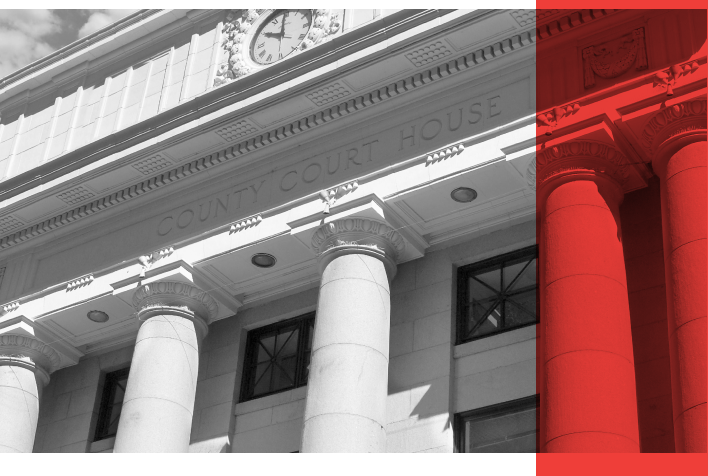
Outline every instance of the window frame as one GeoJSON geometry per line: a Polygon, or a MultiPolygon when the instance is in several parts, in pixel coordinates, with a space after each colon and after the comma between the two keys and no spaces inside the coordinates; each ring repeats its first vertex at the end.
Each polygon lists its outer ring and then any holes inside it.
{"type": "Polygon", "coordinates": [[[456,345],[462,344],[489,337],[540,323],[540,315],[538,307],[539,299],[538,293],[539,289],[538,284],[539,277],[538,272],[538,245],[534,244],[517,250],[457,268],[457,298],[456,321],[456,345]],[[537,260],[536,273],[536,320],[531,322],[511,327],[505,327],[491,333],[466,338],[467,308],[469,304],[469,281],[470,277],[498,267],[502,274],[506,263],[526,256],[533,256],[537,260]]]}
{"type": "Polygon", "coordinates": [[[540,420],[540,394],[533,395],[476,409],[458,413],[454,415],[454,425],[453,432],[455,448],[455,452],[462,453],[466,453],[465,428],[464,426],[467,421],[482,420],[492,416],[498,417],[519,412],[530,408],[533,406],[536,410],[536,447],[535,452],[539,454],[540,420]]]}
{"type": "Polygon", "coordinates": [[[307,383],[305,360],[306,349],[310,336],[310,327],[308,323],[312,322],[312,331],[314,337],[314,328],[315,310],[308,313],[248,331],[244,356],[244,361],[239,398],[240,403],[262,398],[279,393],[296,389],[306,385],[307,383]],[[257,358],[258,342],[261,336],[295,325],[299,331],[296,354],[295,385],[257,395],[250,395],[254,389],[249,388],[251,379],[256,366],[253,362],[257,358]]]}
{"type": "Polygon", "coordinates": [[[115,371],[107,373],[104,380],[102,394],[94,436],[93,442],[115,437],[117,433],[111,434],[105,434],[111,422],[107,420],[110,418],[112,408],[116,405],[112,401],[115,395],[115,391],[119,381],[126,379],[126,390],[127,388],[127,379],[129,375],[130,366],[115,371]]]}

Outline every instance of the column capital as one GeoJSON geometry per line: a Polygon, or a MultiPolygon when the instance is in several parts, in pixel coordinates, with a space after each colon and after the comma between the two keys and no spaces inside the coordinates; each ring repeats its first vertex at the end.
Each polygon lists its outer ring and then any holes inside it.
{"type": "Polygon", "coordinates": [[[40,340],[34,337],[18,334],[4,334],[0,336],[0,366],[6,365],[23,367],[33,371],[45,386],[49,381],[49,374],[58,368],[61,362],[59,354],[51,347],[40,340]]]}
{"type": "Polygon", "coordinates": [[[348,217],[335,220],[320,226],[312,236],[311,243],[313,250],[317,253],[322,271],[331,260],[339,256],[355,253],[367,254],[382,259],[391,280],[395,276],[397,260],[405,247],[405,242],[402,236],[392,227],[386,223],[368,218],[356,217],[348,217]]]}
{"type": "Polygon", "coordinates": [[[195,286],[187,283],[174,281],[160,281],[139,286],[133,297],[133,304],[137,312],[138,319],[144,321],[155,315],[168,313],[180,315],[203,325],[206,335],[206,327],[218,313],[218,302],[206,292],[195,286]],[[191,316],[198,318],[194,320],[191,316]]]}
{"type": "Polygon", "coordinates": [[[535,179],[537,191],[547,194],[553,189],[563,183],[578,180],[585,180],[600,181],[605,185],[614,183],[615,194],[619,194],[619,201],[623,196],[622,188],[629,179],[628,161],[624,155],[614,147],[602,142],[589,140],[577,140],[562,143],[548,147],[539,151],[527,170],[527,180],[535,179]]]}
{"type": "Polygon", "coordinates": [[[689,143],[706,140],[706,97],[689,100],[660,109],[647,122],[641,134],[642,145],[646,151],[657,175],[661,174],[669,158],[678,150],[689,143]]]}

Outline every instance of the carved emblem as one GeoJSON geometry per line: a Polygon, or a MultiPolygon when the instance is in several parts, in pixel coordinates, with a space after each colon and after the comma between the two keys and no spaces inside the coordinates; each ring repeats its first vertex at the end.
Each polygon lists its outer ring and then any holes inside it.
{"type": "Polygon", "coordinates": [[[644,34],[644,28],[639,28],[623,36],[618,39],[583,49],[584,78],[585,88],[589,88],[595,85],[595,75],[607,79],[617,77],[629,70],[631,66],[635,64],[635,70],[639,71],[648,68],[644,34]]]}
{"type": "Polygon", "coordinates": [[[552,136],[552,130],[550,129],[557,127],[564,118],[575,114],[580,111],[581,106],[578,102],[564,106],[556,107],[550,111],[542,113],[537,116],[537,123],[538,127],[546,127],[545,135],[552,136]]]}

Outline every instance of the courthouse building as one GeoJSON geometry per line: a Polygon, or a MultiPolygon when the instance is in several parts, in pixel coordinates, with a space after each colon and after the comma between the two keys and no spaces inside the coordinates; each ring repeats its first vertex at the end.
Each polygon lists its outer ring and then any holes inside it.
{"type": "Polygon", "coordinates": [[[0,452],[423,452],[706,451],[705,265],[706,12],[631,10],[331,10],[141,10],[0,80],[0,452]]]}

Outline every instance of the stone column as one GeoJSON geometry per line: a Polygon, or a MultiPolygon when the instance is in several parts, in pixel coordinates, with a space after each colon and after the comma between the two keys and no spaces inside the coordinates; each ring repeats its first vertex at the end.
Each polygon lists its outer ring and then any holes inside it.
{"type": "Polygon", "coordinates": [[[404,247],[403,238],[389,226],[380,222],[363,218],[344,218],[322,225],[312,237],[312,245],[319,256],[321,279],[309,373],[301,452],[386,452],[386,406],[388,383],[390,312],[389,282],[395,274],[397,257],[404,247]]]}
{"type": "Polygon", "coordinates": [[[662,209],[662,221],[666,284],[675,444],[676,452],[707,452],[706,402],[707,398],[706,309],[707,266],[706,261],[706,193],[706,99],[688,101],[660,110],[648,123],[644,130],[643,139],[651,154],[653,168],[660,180],[662,209]]]}
{"type": "Polygon", "coordinates": [[[32,453],[38,420],[39,405],[42,389],[49,381],[49,372],[58,366],[61,358],[53,349],[34,337],[23,335],[8,334],[0,336],[0,453],[32,453]]]}
{"type": "Polygon", "coordinates": [[[205,292],[189,284],[178,282],[156,282],[139,287],[132,301],[138,312],[138,319],[143,322],[138,332],[114,448],[115,453],[140,452],[188,452],[198,373],[199,347],[202,339],[207,333],[209,320],[216,315],[218,308],[216,301],[205,292]]]}
{"type": "Polygon", "coordinates": [[[639,452],[639,443],[633,348],[619,216],[619,205],[623,198],[622,184],[627,178],[623,156],[613,148],[599,142],[575,141],[544,149],[537,156],[537,203],[543,239],[539,249],[543,280],[540,292],[543,314],[541,321],[544,344],[542,362],[545,383],[541,390],[544,413],[541,452],[639,452]]]}

